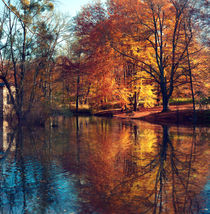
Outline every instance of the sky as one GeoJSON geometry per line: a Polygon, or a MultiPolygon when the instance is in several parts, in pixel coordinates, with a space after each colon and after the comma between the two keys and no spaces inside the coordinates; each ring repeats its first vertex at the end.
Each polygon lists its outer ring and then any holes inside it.
{"type": "Polygon", "coordinates": [[[80,11],[81,7],[89,3],[91,3],[91,0],[59,0],[57,4],[56,2],[56,9],[57,7],[59,12],[60,10],[60,12],[71,16],[75,16],[77,13],[78,12],[80,11]]]}
{"type": "MultiPolygon", "coordinates": [[[[55,0],[56,4],[55,2],[55,7],[57,10],[58,11],[65,14],[65,15],[74,16],[80,11],[81,7],[89,3],[93,2],[93,0],[55,0]]],[[[3,6],[2,1],[0,0],[0,10],[3,6]]],[[[103,3],[104,0],[102,0],[103,3]]]]}

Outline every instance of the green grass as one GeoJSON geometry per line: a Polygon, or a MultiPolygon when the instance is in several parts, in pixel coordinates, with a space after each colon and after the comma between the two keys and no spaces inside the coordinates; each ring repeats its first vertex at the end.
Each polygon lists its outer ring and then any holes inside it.
{"type": "Polygon", "coordinates": [[[192,98],[173,98],[169,100],[169,104],[178,105],[184,104],[188,104],[192,103],[192,98]]]}
{"type": "MultiPolygon", "coordinates": [[[[188,104],[192,103],[192,98],[173,98],[169,100],[169,103],[172,104],[176,105],[183,104],[188,104]]],[[[199,98],[195,100],[196,104],[207,105],[205,104],[210,104],[210,97],[203,97],[199,98]]]]}

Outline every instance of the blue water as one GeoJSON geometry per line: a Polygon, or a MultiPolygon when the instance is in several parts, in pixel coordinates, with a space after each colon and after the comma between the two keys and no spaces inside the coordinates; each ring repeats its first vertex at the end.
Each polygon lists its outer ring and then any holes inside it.
{"type": "Polygon", "coordinates": [[[208,148],[209,128],[198,128],[194,130],[189,127],[171,127],[154,125],[138,121],[127,121],[111,119],[84,117],[80,118],[60,119],[58,128],[24,128],[17,130],[8,130],[9,133],[14,132],[15,139],[10,146],[4,139],[0,139],[0,213],[5,214],[46,214],[109,214],[170,213],[200,213],[205,214],[210,212],[210,204],[209,200],[210,186],[208,179],[209,170],[208,165],[209,155],[208,148]]]}
{"type": "Polygon", "coordinates": [[[204,189],[201,194],[202,198],[204,198],[204,205],[201,211],[199,212],[202,214],[209,214],[210,212],[210,179],[209,177],[208,181],[204,187],[204,189]]]}

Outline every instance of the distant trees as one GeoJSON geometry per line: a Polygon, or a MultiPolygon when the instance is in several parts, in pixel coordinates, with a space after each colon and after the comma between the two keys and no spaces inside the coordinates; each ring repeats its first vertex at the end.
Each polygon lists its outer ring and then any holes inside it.
{"type": "Polygon", "coordinates": [[[62,104],[64,105],[68,104],[69,107],[70,102],[74,102],[76,111],[78,114],[79,103],[79,99],[82,95],[83,90],[83,86],[84,86],[82,81],[84,74],[84,62],[81,49],[77,49],[75,46],[71,51],[71,55],[69,56],[60,56],[57,60],[57,64],[56,69],[59,73],[58,82],[62,82],[63,84],[63,90],[62,94],[63,96],[63,100],[62,104]],[[66,93],[68,97],[66,103],[65,94],[66,93]]]}

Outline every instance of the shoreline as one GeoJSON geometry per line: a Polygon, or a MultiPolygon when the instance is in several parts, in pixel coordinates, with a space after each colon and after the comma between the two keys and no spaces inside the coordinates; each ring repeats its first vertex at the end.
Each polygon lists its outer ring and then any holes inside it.
{"type": "MultiPolygon", "coordinates": [[[[192,126],[194,125],[193,118],[193,112],[192,105],[181,105],[179,106],[170,106],[170,111],[166,112],[162,112],[161,113],[162,109],[161,107],[157,107],[145,109],[141,109],[140,111],[132,112],[121,112],[118,110],[109,110],[100,112],[97,116],[112,116],[115,118],[119,119],[140,120],[155,124],[164,125],[175,125],[192,126]]],[[[196,110],[196,126],[204,126],[209,127],[210,125],[210,109],[205,109],[207,110],[196,110]]]]}

